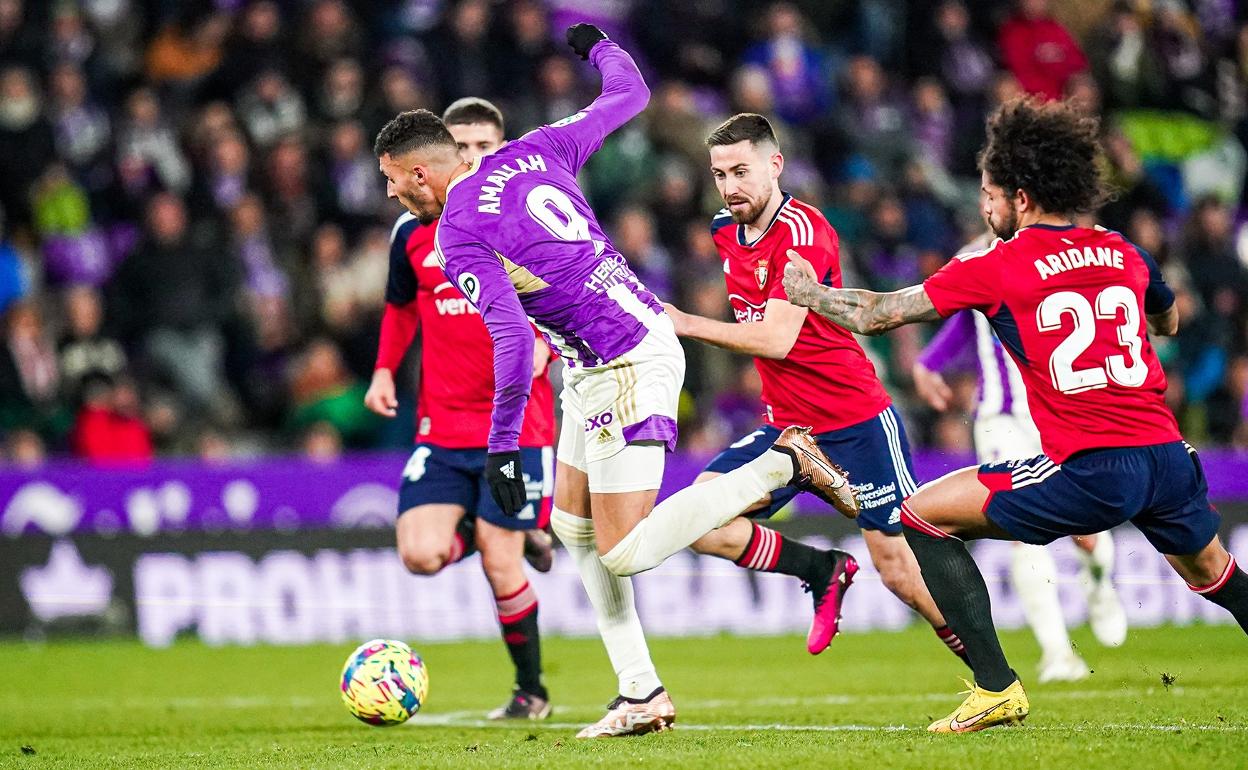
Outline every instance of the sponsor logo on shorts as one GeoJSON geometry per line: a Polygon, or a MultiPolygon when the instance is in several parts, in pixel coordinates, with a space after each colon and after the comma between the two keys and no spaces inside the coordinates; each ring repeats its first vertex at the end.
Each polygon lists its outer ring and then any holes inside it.
{"type": "MultiPolygon", "coordinates": [[[[890,504],[895,505],[898,501],[896,482],[891,482],[885,485],[878,486],[873,483],[855,484],[851,485],[862,509],[872,509],[890,504]]],[[[896,523],[899,519],[900,513],[899,509],[895,509],[889,523],[896,523]]]]}
{"type": "Polygon", "coordinates": [[[889,525],[896,524],[900,523],[900,508],[894,507],[890,514],[887,522],[889,525]]]}
{"type": "Polygon", "coordinates": [[[597,443],[601,445],[604,444],[609,444],[613,440],[613,436],[609,430],[603,427],[599,432],[596,439],[597,443]]]}
{"type": "Polygon", "coordinates": [[[611,410],[587,419],[585,429],[588,432],[611,425],[614,421],[614,416],[611,410]]]}

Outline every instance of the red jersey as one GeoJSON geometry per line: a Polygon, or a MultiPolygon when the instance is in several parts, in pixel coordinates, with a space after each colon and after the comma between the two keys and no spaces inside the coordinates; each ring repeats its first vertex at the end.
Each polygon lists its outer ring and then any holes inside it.
{"type": "MultiPolygon", "coordinates": [[[[423,326],[416,440],[451,449],[487,447],[494,393],[493,348],[491,338],[475,307],[443,273],[433,249],[437,224],[423,226],[408,212],[398,218],[392,234],[389,272],[377,367],[395,370],[419,329],[423,326]]],[[[555,427],[552,386],[547,371],[533,380],[520,437],[520,446],[543,447],[554,445],[555,427]]],[[[539,337],[535,344],[546,345],[539,337]]]]}
{"type": "Polygon", "coordinates": [[[982,311],[1019,367],[1032,414],[1046,455],[1058,464],[1079,451],[1101,448],[1152,445],[1181,439],[1176,421],[1165,402],[1166,377],[1147,335],[1146,315],[1167,311],[1175,299],[1152,258],[1114,231],[1032,224],[1007,241],[998,240],[986,250],[957,256],[924,282],[926,293],[942,317],[968,307],[982,311]]]}
{"type": "MultiPolygon", "coordinates": [[[[796,424],[812,426],[814,433],[832,431],[874,418],[891,403],[870,362],[851,332],[810,311],[791,350],[784,359],[754,358],[761,381],[767,423],[780,427],[796,424]]],[[[782,282],[789,248],[810,261],[823,283],[840,288],[842,284],[837,233],[818,210],[785,194],[783,202],[763,234],[752,243],[745,243],[745,226],[735,224],[725,208],[712,221],[712,234],[723,263],[730,304],[738,324],[763,320],[768,299],[788,300],[782,282]]]]}

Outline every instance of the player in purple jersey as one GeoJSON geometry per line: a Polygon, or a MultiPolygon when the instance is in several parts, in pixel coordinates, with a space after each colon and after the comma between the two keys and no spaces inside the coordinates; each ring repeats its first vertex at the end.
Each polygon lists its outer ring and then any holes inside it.
{"type": "MultiPolygon", "coordinates": [[[[1042,452],[1039,433],[1031,418],[1021,372],[1005,351],[984,314],[969,310],[956,313],[941,328],[914,363],[913,376],[919,396],[938,412],[947,410],[953,394],[941,373],[959,369],[976,371],[978,384],[973,429],[977,460],[983,464],[1035,456],[1042,452]]],[[[1090,674],[1088,665],[1072,647],[1057,591],[1057,570],[1052,556],[1044,546],[1015,543],[1011,557],[1010,578],[1041,651],[1037,680],[1041,682],[1082,680],[1090,674]]],[[[1111,578],[1114,555],[1113,539],[1108,532],[1074,539],[1082,565],[1078,579],[1086,597],[1089,623],[1098,641],[1108,646],[1119,646],[1126,640],[1127,620],[1111,578]]],[[[964,252],[980,251],[992,244],[988,235],[965,246],[964,252]]]]}
{"type": "Polygon", "coordinates": [[[448,276],[478,309],[494,343],[495,394],[486,468],[487,482],[501,509],[512,513],[525,505],[517,438],[531,383],[532,321],[566,364],[552,525],[575,562],[597,614],[600,632],[619,679],[620,692],[601,721],[580,732],[582,738],[664,731],[674,722],[675,711],[650,662],[627,576],[653,567],[781,487],[796,483],[853,516],[858,507],[844,474],[820,451],[805,429],[788,427],[764,455],[711,481],[685,489],[655,505],[666,455],[675,446],[677,405],[685,363],[671,320],[608,239],[576,182],[576,173],[610,133],[642,111],[650,94],[632,58],[594,26],[579,23],[568,30],[568,44],[603,73],[602,94],[583,111],[529,133],[489,156],[464,164],[445,125],[426,109],[402,113],[380,130],[374,148],[390,192],[422,221],[441,216],[436,246],[448,276]]]}

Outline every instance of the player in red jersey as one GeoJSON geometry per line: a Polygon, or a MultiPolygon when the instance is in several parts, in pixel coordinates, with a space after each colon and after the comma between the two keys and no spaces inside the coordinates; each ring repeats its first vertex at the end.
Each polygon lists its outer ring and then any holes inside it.
{"type": "Polygon", "coordinates": [[[902,506],[906,534],[937,604],[964,643],[976,681],[970,695],[952,714],[928,727],[932,732],[967,732],[1021,721],[1030,712],[1026,692],[1004,657],[993,626],[986,585],[963,541],[976,538],[1012,539],[1042,545],[1066,535],[1092,534],[1131,521],[1194,591],[1226,609],[1248,631],[1248,578],[1216,536],[1221,519],[1208,502],[1206,482],[1196,452],[1184,442],[1163,397],[1167,380],[1147,335],[1173,335],[1179,326],[1174,297],[1151,257],[1112,231],[1074,226],[1073,215],[1092,210],[1102,200],[1097,122],[1064,105],[1018,100],[1002,106],[989,121],[987,145],[980,158],[984,214],[998,239],[989,249],[956,257],[921,285],[885,294],[820,286],[806,262],[796,255],[783,281],[792,300],[852,331],[874,335],[907,323],[933,320],[970,307],[984,314],[1019,367],[1045,454],[1030,459],[968,467],[923,486],[902,506]]]}
{"type": "MultiPolygon", "coordinates": [[[[436,222],[422,226],[410,212],[401,215],[393,229],[390,270],[376,368],[365,402],[372,411],[391,417],[397,412],[394,373],[419,330],[423,328],[415,449],[403,472],[396,531],[399,555],[412,573],[433,574],[477,550],[495,595],[502,634],[517,670],[514,694],[504,706],[490,713],[490,718],[546,718],[552,709],[542,681],[536,595],[527,580],[520,561],[524,553],[541,572],[551,569],[551,537],[542,529],[549,522],[553,484],[553,448],[555,429],[552,387],[546,370],[551,352],[539,338],[535,346],[532,389],[520,438],[528,505],[515,516],[505,515],[494,502],[483,477],[494,390],[491,339],[475,308],[445,276],[434,253],[436,222]]],[[[481,99],[463,99],[449,106],[443,118],[466,160],[492,152],[504,143],[503,118],[495,106],[481,99]]]]}
{"type": "MultiPolygon", "coordinates": [[[[950,632],[921,579],[916,562],[901,535],[900,504],[915,487],[903,425],[870,362],[851,333],[789,302],[781,281],[789,253],[799,253],[810,261],[823,281],[838,287],[841,283],[838,235],[818,210],[781,191],[779,181],[784,161],[770,123],[760,114],[739,114],[722,123],[708,138],[712,172],[727,207],[714,218],[711,231],[723,262],[729,298],[737,323],[725,323],[667,308],[679,335],[753,356],[761,381],[766,423],[712,460],[697,481],[705,481],[742,465],[765,451],[785,425],[809,425],[824,453],[844,465],[861,506],[857,519],[873,561],[886,586],[930,622],[938,635],[956,654],[962,651],[957,637],[950,632]]],[[[695,541],[694,551],[730,559],[742,567],[797,576],[811,588],[816,613],[807,640],[812,655],[824,650],[838,630],[841,598],[858,567],[852,556],[842,551],[820,551],[758,524],[751,518],[771,516],[796,496],[798,488],[789,486],[772,493],[743,516],[695,541]]]]}

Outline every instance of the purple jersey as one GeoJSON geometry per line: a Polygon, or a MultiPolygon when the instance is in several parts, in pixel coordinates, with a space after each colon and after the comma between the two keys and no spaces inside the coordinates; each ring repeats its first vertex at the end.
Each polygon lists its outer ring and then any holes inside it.
{"type": "MultiPolygon", "coordinates": [[[[931,371],[941,372],[953,369],[974,369],[978,375],[978,388],[975,419],[979,420],[1003,414],[1030,419],[1025,390],[1020,372],[997,338],[985,316],[977,311],[967,310],[956,314],[948,320],[931,340],[918,359],[921,364],[931,371]]],[[[981,250],[988,247],[992,239],[986,235],[966,245],[961,252],[981,250]]]]}
{"type": "Polygon", "coordinates": [[[575,179],[578,171],[609,133],[639,113],[648,103],[649,92],[632,58],[612,41],[603,41],[593,47],[589,60],[602,71],[603,92],[589,107],[556,123],[536,129],[494,153],[475,160],[468,172],[450,183],[435,243],[447,274],[479,310],[494,342],[495,394],[489,445],[491,451],[515,450],[531,382],[532,321],[569,367],[594,367],[606,364],[636,347],[663,311],[657,299],[643,286],[604,233],[575,179]]]}

